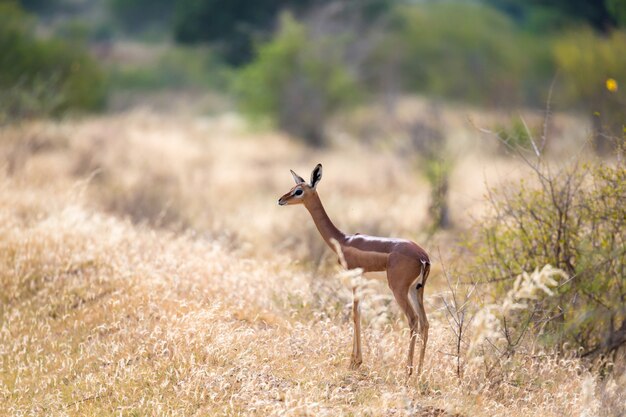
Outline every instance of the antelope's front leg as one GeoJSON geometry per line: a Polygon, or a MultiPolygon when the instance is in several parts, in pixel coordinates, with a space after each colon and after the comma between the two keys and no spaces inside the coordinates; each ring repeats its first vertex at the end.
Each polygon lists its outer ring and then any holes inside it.
{"type": "Polygon", "coordinates": [[[353,287],[353,317],[354,327],[353,348],[351,358],[350,369],[354,370],[359,368],[362,363],[361,341],[360,326],[360,300],[357,294],[356,287],[353,287]]]}

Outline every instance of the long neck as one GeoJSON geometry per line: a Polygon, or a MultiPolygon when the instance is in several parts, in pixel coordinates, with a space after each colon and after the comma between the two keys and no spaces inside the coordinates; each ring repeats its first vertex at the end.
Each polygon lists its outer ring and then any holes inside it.
{"type": "Polygon", "coordinates": [[[345,241],[346,237],[344,233],[339,230],[331,221],[326,212],[316,192],[308,199],[307,199],[304,205],[310,213],[317,228],[324,240],[334,252],[336,249],[330,240],[335,239],[341,246],[345,241]]]}

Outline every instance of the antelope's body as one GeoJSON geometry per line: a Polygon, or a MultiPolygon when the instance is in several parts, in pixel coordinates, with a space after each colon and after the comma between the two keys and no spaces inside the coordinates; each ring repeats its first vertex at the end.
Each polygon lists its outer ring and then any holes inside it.
{"type": "Polygon", "coordinates": [[[349,269],[360,267],[366,272],[380,271],[384,271],[388,270],[390,264],[396,263],[398,259],[403,259],[408,263],[414,264],[414,268],[421,268],[422,264],[430,262],[427,253],[417,244],[409,240],[394,238],[385,238],[359,234],[348,235],[343,243],[340,242],[349,269]]]}
{"type": "MultiPolygon", "coordinates": [[[[310,213],[321,236],[333,250],[338,251],[332,241],[337,242],[349,269],[362,268],[365,272],[386,271],[388,284],[398,304],[407,317],[411,331],[410,338],[407,369],[410,376],[413,369],[413,358],[415,341],[419,330],[423,342],[419,360],[418,373],[421,372],[428,336],[429,326],[423,304],[423,291],[430,269],[430,260],[425,250],[410,240],[369,236],[360,234],[347,235],[337,229],[328,216],[315,189],[322,177],[322,167],[319,163],[312,173],[310,184],[306,184],[303,178],[291,171],[297,185],[279,199],[279,205],[303,204],[310,213]]],[[[360,320],[359,299],[355,296],[353,304],[353,314],[355,330],[351,367],[356,369],[362,362],[360,335],[360,320]]]]}

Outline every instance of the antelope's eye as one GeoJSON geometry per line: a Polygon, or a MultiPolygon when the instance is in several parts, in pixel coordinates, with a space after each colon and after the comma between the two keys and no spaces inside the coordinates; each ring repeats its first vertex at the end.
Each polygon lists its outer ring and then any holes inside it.
{"type": "Polygon", "coordinates": [[[294,195],[299,196],[303,194],[303,190],[301,189],[297,189],[294,193],[294,195]]]}

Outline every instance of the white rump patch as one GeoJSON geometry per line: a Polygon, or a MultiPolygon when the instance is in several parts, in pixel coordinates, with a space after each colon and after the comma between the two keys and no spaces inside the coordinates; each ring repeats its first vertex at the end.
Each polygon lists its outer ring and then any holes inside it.
{"type": "Polygon", "coordinates": [[[418,308],[417,288],[417,284],[423,285],[424,269],[423,266],[420,273],[418,276],[411,284],[408,291],[408,299],[417,317],[420,316],[418,308]]]}

